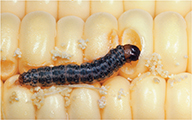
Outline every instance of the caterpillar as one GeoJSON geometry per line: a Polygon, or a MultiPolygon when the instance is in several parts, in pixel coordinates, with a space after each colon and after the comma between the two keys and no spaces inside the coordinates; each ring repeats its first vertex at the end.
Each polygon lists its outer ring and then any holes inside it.
{"type": "Polygon", "coordinates": [[[75,84],[82,83],[92,83],[96,81],[100,81],[105,79],[105,78],[109,77],[116,71],[126,63],[130,63],[132,61],[137,61],[139,58],[140,52],[139,48],[134,45],[127,44],[125,45],[119,45],[115,48],[110,50],[105,56],[100,58],[100,59],[92,61],[91,63],[84,63],[80,65],[72,64],[55,66],[53,67],[46,66],[35,69],[31,69],[28,71],[21,74],[20,73],[19,79],[19,83],[22,85],[28,85],[34,87],[38,86],[47,87],[53,85],[75,84]]]}

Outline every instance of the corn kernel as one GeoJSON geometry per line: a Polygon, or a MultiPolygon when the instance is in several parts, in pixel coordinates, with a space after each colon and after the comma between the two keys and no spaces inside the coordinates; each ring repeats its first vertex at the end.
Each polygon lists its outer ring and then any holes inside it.
{"type": "Polygon", "coordinates": [[[132,9],[134,10],[130,10],[122,14],[118,21],[119,23],[119,27],[120,43],[124,45],[125,44],[133,44],[139,47],[141,51],[141,55],[140,55],[138,63],[136,62],[132,62],[132,64],[129,63],[120,69],[120,75],[122,75],[124,77],[133,79],[133,78],[137,77],[138,74],[141,73],[145,72],[147,70],[144,63],[145,63],[145,59],[148,55],[152,54],[153,50],[153,36],[152,32],[153,28],[153,20],[151,16],[148,12],[142,10],[136,9],[132,9]]]}
{"type": "Polygon", "coordinates": [[[169,79],[167,83],[166,100],[166,105],[165,109],[166,113],[166,117],[168,120],[175,119],[192,119],[192,80],[192,74],[188,73],[181,73],[177,75],[176,75],[170,79],[169,79]]]}
{"type": "Polygon", "coordinates": [[[17,85],[15,85],[15,81],[17,81],[19,75],[15,75],[13,76],[7,80],[6,81],[4,85],[3,96],[3,102],[2,106],[4,111],[5,118],[8,119],[35,119],[35,108],[31,101],[31,98],[32,94],[28,88],[17,85]]]}
{"type": "Polygon", "coordinates": [[[2,19],[1,24],[1,35],[2,35],[0,39],[1,39],[1,72],[1,76],[0,74],[2,80],[5,80],[18,72],[18,56],[14,55],[16,50],[19,49],[18,43],[18,39],[19,35],[18,36],[20,25],[20,19],[16,16],[10,13],[2,13],[1,15],[2,19]]]}
{"type": "Polygon", "coordinates": [[[130,83],[124,78],[120,76],[117,76],[110,79],[103,84],[107,89],[107,94],[102,97],[105,97],[105,101],[106,105],[103,109],[102,112],[102,118],[105,119],[131,119],[132,117],[131,113],[130,98],[130,90],[129,92],[130,83]]]}
{"type": "Polygon", "coordinates": [[[52,65],[53,63],[52,59],[51,58],[51,50],[54,48],[55,44],[54,37],[55,39],[56,33],[56,23],[55,18],[48,13],[40,11],[34,11],[36,12],[32,12],[26,15],[22,21],[21,26],[20,44],[19,45],[22,53],[22,57],[19,62],[19,69],[20,73],[22,73],[32,68],[48,65],[52,65]]]}
{"type": "Polygon", "coordinates": [[[83,31],[84,25],[84,21],[80,18],[73,16],[69,16],[61,19],[57,22],[57,33],[56,42],[56,46],[61,52],[60,51],[60,56],[56,62],[56,65],[65,64],[73,63],[80,64],[83,62],[83,54],[82,50],[79,46],[80,43],[77,42],[80,40],[82,40],[83,31]],[[69,59],[65,57],[69,56],[69,59]],[[64,53],[65,51],[65,54],[61,54],[64,53]]]}
{"type": "Polygon", "coordinates": [[[88,61],[93,60],[105,55],[109,50],[111,46],[113,48],[117,46],[118,42],[118,36],[116,32],[118,28],[117,21],[115,17],[108,13],[95,13],[89,17],[85,23],[84,35],[84,39],[88,39],[90,41],[87,43],[87,47],[84,52],[85,56],[85,59],[88,61]]]}
{"type": "Polygon", "coordinates": [[[187,41],[186,24],[182,16],[175,12],[165,12],[160,14],[155,18],[154,23],[154,52],[159,53],[162,59],[162,61],[163,69],[169,72],[169,74],[174,74],[186,71],[187,63],[187,59],[184,58],[185,55],[187,55],[187,41]]]}

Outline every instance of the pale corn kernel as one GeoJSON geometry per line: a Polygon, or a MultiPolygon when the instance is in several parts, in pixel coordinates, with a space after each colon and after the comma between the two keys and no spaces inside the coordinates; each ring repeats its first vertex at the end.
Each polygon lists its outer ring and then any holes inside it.
{"type": "Polygon", "coordinates": [[[130,98],[130,90],[129,92],[130,84],[128,80],[120,76],[116,76],[116,77],[111,78],[102,85],[106,87],[107,87],[107,93],[108,94],[104,95],[106,104],[102,111],[102,119],[131,119],[132,117],[131,113],[130,98]]]}
{"type": "Polygon", "coordinates": [[[118,19],[123,12],[123,0],[117,0],[119,1],[115,0],[91,0],[91,14],[97,13],[100,12],[106,12],[111,14],[118,19]]]}
{"type": "Polygon", "coordinates": [[[156,2],[156,6],[155,10],[156,12],[156,16],[161,13],[164,12],[168,11],[172,11],[176,12],[180,14],[184,17],[188,12],[190,12],[191,7],[190,4],[190,0],[166,0],[168,1],[164,0],[166,1],[162,0],[157,0],[156,2]]]}
{"type": "Polygon", "coordinates": [[[83,53],[81,48],[79,48],[79,44],[78,41],[82,38],[84,26],[84,22],[81,18],[73,16],[68,16],[60,19],[57,23],[57,32],[56,43],[56,47],[62,52],[60,53],[66,52],[66,54],[70,55],[70,57],[67,61],[67,59],[62,59],[62,57],[58,58],[57,62],[56,60],[56,65],[71,63],[81,64],[83,61],[83,53]],[[64,47],[63,45],[64,43],[64,47]]]}
{"type": "Polygon", "coordinates": [[[58,9],[59,7],[58,12],[58,18],[61,19],[62,17],[69,16],[76,16],[82,18],[84,21],[89,17],[90,13],[90,1],[88,0],[60,0],[58,1],[59,3],[58,9]]]}
{"type": "Polygon", "coordinates": [[[118,28],[117,21],[115,17],[108,13],[95,13],[89,17],[85,23],[84,35],[84,39],[88,39],[89,41],[87,44],[87,46],[84,52],[86,60],[90,61],[101,57],[105,55],[110,49],[116,47],[118,43],[118,37],[115,36],[118,36],[116,32],[118,28]]]}
{"type": "Polygon", "coordinates": [[[56,35],[56,22],[54,17],[48,13],[41,11],[34,11],[36,12],[32,12],[26,15],[22,21],[21,25],[20,36],[20,44],[19,44],[22,54],[22,56],[19,62],[19,69],[20,73],[22,73],[32,68],[53,64],[51,53],[50,51],[54,48],[55,43],[54,39],[56,35]]]}
{"type": "Polygon", "coordinates": [[[168,120],[177,119],[192,119],[192,80],[192,74],[188,73],[181,73],[174,76],[174,77],[168,80],[167,85],[166,105],[165,109],[166,113],[166,117],[168,120]]]}
{"type": "Polygon", "coordinates": [[[24,17],[25,13],[25,1],[23,0],[3,0],[1,1],[1,5],[2,9],[1,7],[1,13],[10,13],[14,14],[20,18],[21,19],[24,17]]]}
{"type": "Polygon", "coordinates": [[[41,106],[41,108],[37,110],[37,119],[56,119],[54,120],[60,119],[64,119],[68,118],[66,116],[66,110],[65,106],[64,97],[59,94],[55,94],[47,96],[46,96],[44,100],[43,106],[41,106]]]}
{"type": "Polygon", "coordinates": [[[57,18],[57,9],[58,5],[57,7],[58,3],[57,0],[40,0],[38,1],[26,0],[26,14],[27,14],[34,11],[44,11],[49,13],[54,17],[55,17],[56,20],[57,18]]]}
{"type": "MultiPolygon", "coordinates": [[[[188,42],[188,57],[185,58],[188,58],[188,62],[187,71],[191,73],[192,73],[192,11],[188,13],[185,18],[187,24],[187,28],[188,42]]],[[[192,4],[192,1],[191,2],[192,4]]]]}
{"type": "Polygon", "coordinates": [[[187,58],[186,60],[183,56],[187,55],[187,41],[186,24],[182,16],[179,14],[175,12],[165,12],[160,14],[155,18],[154,23],[154,52],[159,53],[162,59],[162,61],[163,69],[167,71],[171,74],[179,73],[185,71],[187,66],[187,58]],[[180,65],[175,65],[178,64],[180,65]]]}
{"type": "Polygon", "coordinates": [[[100,112],[99,108],[98,101],[100,98],[98,91],[93,89],[81,88],[77,88],[79,89],[74,89],[71,94],[70,99],[71,103],[68,109],[69,118],[72,119],[101,119],[100,112]]]}
{"type": "Polygon", "coordinates": [[[17,81],[19,75],[15,75],[13,76],[7,80],[6,81],[4,85],[3,96],[3,103],[2,103],[4,115],[5,115],[5,119],[35,119],[35,109],[34,105],[30,102],[27,102],[31,100],[31,98],[32,94],[28,88],[20,86],[15,84],[15,81],[17,81]]]}
{"type": "Polygon", "coordinates": [[[147,12],[143,10],[137,9],[132,9],[134,10],[129,10],[123,13],[119,19],[118,21],[119,23],[119,27],[120,43],[124,45],[125,44],[133,44],[137,46],[138,46],[141,51],[139,59],[139,61],[134,62],[126,64],[120,69],[120,75],[124,76],[124,77],[128,78],[128,77],[132,79],[138,76],[139,73],[142,73],[146,71],[147,69],[144,64],[145,62],[145,58],[150,54],[152,54],[153,50],[153,32],[152,34],[153,28],[153,20],[150,14],[147,12]]]}
{"type": "Polygon", "coordinates": [[[1,37],[0,39],[1,43],[0,47],[1,45],[1,75],[0,75],[2,80],[4,81],[5,80],[18,72],[18,58],[15,56],[14,55],[15,50],[18,48],[18,41],[20,24],[20,20],[16,15],[9,13],[2,13],[1,16],[1,37]]]}
{"type": "Polygon", "coordinates": [[[155,0],[146,0],[148,1],[144,0],[139,0],[135,1],[131,0],[124,0],[124,11],[127,11],[131,9],[141,9],[146,11],[151,14],[152,17],[156,16],[155,15],[155,0]]]}
{"type": "Polygon", "coordinates": [[[166,84],[165,79],[162,78],[157,76],[150,75],[147,73],[145,73],[140,76],[134,79],[131,84],[131,102],[133,119],[164,119],[165,117],[164,109],[165,99],[166,84]]]}

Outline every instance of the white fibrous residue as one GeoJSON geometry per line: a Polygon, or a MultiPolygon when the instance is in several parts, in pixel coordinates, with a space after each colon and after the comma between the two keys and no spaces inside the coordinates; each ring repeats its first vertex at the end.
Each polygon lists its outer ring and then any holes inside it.
{"type": "Polygon", "coordinates": [[[15,51],[13,56],[18,56],[16,57],[21,58],[21,55],[22,53],[18,47],[15,51]]]}
{"type": "Polygon", "coordinates": [[[123,88],[120,88],[119,92],[118,90],[118,99],[121,99],[123,97],[121,96],[126,96],[126,93],[125,93],[123,88]]]}
{"type": "Polygon", "coordinates": [[[101,99],[98,100],[98,103],[100,108],[104,108],[106,105],[106,103],[105,96],[102,96],[101,99]]]}
{"type": "Polygon", "coordinates": [[[55,62],[57,59],[58,58],[60,58],[69,60],[73,55],[71,55],[64,51],[62,53],[61,49],[60,51],[58,47],[55,47],[55,50],[51,50],[52,55],[53,54],[52,58],[55,62]]]}
{"type": "Polygon", "coordinates": [[[169,77],[171,78],[170,79],[169,82],[171,87],[173,87],[174,83],[181,82],[183,80],[187,79],[188,76],[186,75],[176,76],[178,75],[173,75],[169,77]]]}
{"type": "Polygon", "coordinates": [[[103,85],[99,91],[101,95],[106,95],[108,90],[106,89],[109,87],[104,86],[103,85]]]}
{"type": "Polygon", "coordinates": [[[82,49],[84,50],[87,46],[87,43],[90,41],[87,39],[85,40],[81,39],[79,40],[78,41],[79,45],[78,46],[82,49]]]}
{"type": "Polygon", "coordinates": [[[147,58],[146,57],[146,61],[145,66],[149,68],[149,72],[150,71],[152,75],[159,75],[164,78],[167,78],[169,74],[169,72],[165,70],[163,70],[162,60],[161,56],[157,53],[154,53],[151,55],[147,58]]]}
{"type": "Polygon", "coordinates": [[[55,94],[59,94],[63,96],[65,101],[65,107],[68,107],[71,103],[70,99],[70,95],[72,91],[73,88],[85,88],[94,89],[103,90],[103,89],[95,87],[92,85],[80,85],[76,84],[78,85],[62,85],[56,86],[58,87],[53,86],[49,88],[41,89],[41,87],[35,87],[30,89],[31,92],[35,92],[34,93],[31,98],[31,100],[34,104],[35,105],[36,105],[39,110],[44,103],[44,100],[46,96],[54,95],[55,94]]]}
{"type": "Polygon", "coordinates": [[[20,101],[19,100],[19,97],[18,99],[17,94],[14,90],[9,98],[9,102],[11,103],[20,101]]]}
{"type": "Polygon", "coordinates": [[[70,93],[72,90],[71,88],[63,87],[58,87],[52,86],[52,87],[44,89],[42,89],[39,87],[31,88],[34,89],[30,91],[34,91],[34,93],[31,98],[31,100],[34,104],[35,105],[36,105],[39,110],[44,103],[44,100],[46,96],[57,94],[60,94],[64,97],[66,104],[64,105],[68,106],[70,105],[70,101],[69,96],[70,98],[70,93]]]}

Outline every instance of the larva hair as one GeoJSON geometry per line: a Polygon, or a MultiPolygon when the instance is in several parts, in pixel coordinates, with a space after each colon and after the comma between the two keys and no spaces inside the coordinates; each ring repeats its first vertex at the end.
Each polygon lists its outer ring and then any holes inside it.
{"type": "Polygon", "coordinates": [[[100,58],[100,59],[92,61],[91,63],[84,63],[80,65],[72,64],[55,66],[53,67],[44,66],[46,67],[41,67],[37,69],[32,69],[27,72],[25,72],[19,76],[19,80],[20,84],[25,85],[29,85],[34,87],[36,86],[40,86],[47,87],[53,85],[75,84],[82,83],[92,83],[96,81],[101,81],[110,76],[127,62],[136,61],[138,60],[140,53],[140,52],[139,48],[133,45],[128,44],[124,45],[118,45],[115,49],[111,49],[105,56],[100,58]]]}

